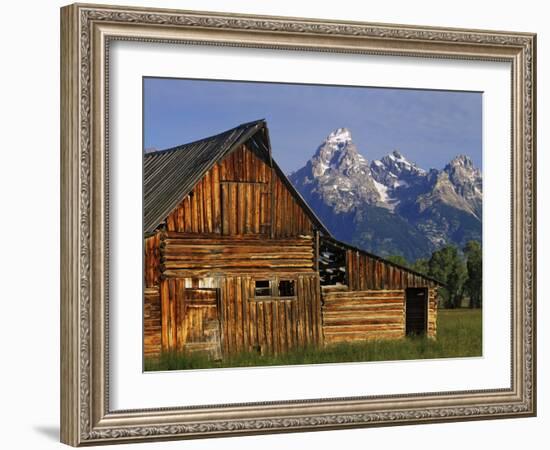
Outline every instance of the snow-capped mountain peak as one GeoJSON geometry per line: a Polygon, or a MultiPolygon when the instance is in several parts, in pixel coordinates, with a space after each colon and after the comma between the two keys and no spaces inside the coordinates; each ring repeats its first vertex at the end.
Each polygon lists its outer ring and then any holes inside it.
{"type": "Polygon", "coordinates": [[[325,142],[333,144],[340,145],[345,144],[352,141],[352,138],[350,130],[346,128],[338,128],[330,133],[326,138],[325,142]]]}
{"type": "Polygon", "coordinates": [[[462,197],[469,205],[476,216],[481,217],[482,209],[482,175],[480,170],[474,167],[472,159],[465,155],[458,155],[448,164],[447,164],[443,170],[448,176],[449,180],[452,184],[456,193],[462,197]]]}
{"type": "Polygon", "coordinates": [[[401,172],[405,171],[407,172],[424,173],[425,171],[417,166],[416,164],[411,162],[397,150],[395,150],[388,155],[384,156],[381,160],[387,167],[397,172],[401,172]]]}
{"type": "Polygon", "coordinates": [[[459,186],[463,186],[466,184],[470,184],[481,190],[482,179],[480,170],[474,167],[472,160],[467,155],[457,155],[452,161],[447,164],[443,170],[448,174],[453,183],[459,186]]]}
{"type": "Polygon", "coordinates": [[[427,172],[408,159],[401,151],[395,150],[379,159],[369,162],[358,150],[353,141],[351,131],[346,128],[337,128],[328,135],[305,166],[290,175],[290,179],[306,200],[337,237],[355,240],[366,248],[389,254],[402,252],[412,258],[424,255],[446,243],[453,242],[463,246],[461,239],[481,239],[482,187],[481,173],[468,156],[460,155],[455,158],[441,170],[433,169],[427,172]]]}
{"type": "Polygon", "coordinates": [[[378,160],[373,161],[370,166],[373,176],[377,182],[384,184],[390,189],[394,189],[412,184],[420,177],[424,177],[427,173],[422,169],[417,167],[415,163],[411,163],[405,156],[397,150],[394,151],[378,160]]]}
{"type": "Polygon", "coordinates": [[[319,146],[314,156],[310,161],[313,167],[313,172],[315,176],[322,176],[329,172],[336,174],[341,173],[345,173],[348,175],[354,172],[358,173],[362,171],[368,170],[368,164],[365,158],[359,154],[357,149],[351,138],[351,132],[345,128],[339,128],[328,135],[324,142],[319,146]]]}
{"type": "Polygon", "coordinates": [[[345,212],[352,210],[365,201],[370,202],[381,202],[385,191],[377,188],[372,177],[367,159],[359,153],[352,139],[350,130],[346,128],[337,128],[322,142],[313,156],[303,168],[292,174],[291,178],[301,185],[309,185],[321,197],[338,211],[345,212]]]}
{"type": "Polygon", "coordinates": [[[393,150],[391,154],[387,156],[390,158],[390,159],[400,161],[406,161],[406,160],[402,154],[397,150],[393,150]]]}
{"type": "Polygon", "coordinates": [[[448,164],[451,166],[461,166],[465,168],[473,169],[473,163],[470,157],[466,155],[462,154],[455,156],[455,158],[448,164]]]}

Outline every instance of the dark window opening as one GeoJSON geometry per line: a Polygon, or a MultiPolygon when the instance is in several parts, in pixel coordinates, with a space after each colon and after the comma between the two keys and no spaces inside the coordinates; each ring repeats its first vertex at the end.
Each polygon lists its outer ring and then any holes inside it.
{"type": "Polygon", "coordinates": [[[346,274],[346,250],[343,248],[335,245],[330,241],[326,239],[321,239],[319,250],[319,267],[321,286],[340,285],[347,285],[346,274]]]}
{"type": "Polygon", "coordinates": [[[278,289],[278,293],[279,297],[291,297],[295,296],[295,281],[293,280],[280,280],[279,283],[278,289]]]}
{"type": "Polygon", "coordinates": [[[268,280],[256,280],[255,283],[255,297],[262,297],[271,296],[271,292],[270,281],[268,280]]]}

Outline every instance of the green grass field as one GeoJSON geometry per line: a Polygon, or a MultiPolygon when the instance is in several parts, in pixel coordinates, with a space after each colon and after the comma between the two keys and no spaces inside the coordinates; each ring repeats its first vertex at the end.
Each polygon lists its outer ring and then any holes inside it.
{"type": "Polygon", "coordinates": [[[145,360],[145,371],[196,369],[228,367],[240,367],[354,362],[444,358],[482,356],[482,310],[461,309],[449,310],[440,309],[438,313],[437,339],[433,340],[423,337],[409,337],[399,340],[385,340],[356,343],[344,343],[322,348],[303,348],[281,355],[268,355],[262,356],[256,353],[246,353],[228,356],[222,361],[211,361],[206,355],[174,353],[164,354],[159,358],[149,358],[145,360]]]}

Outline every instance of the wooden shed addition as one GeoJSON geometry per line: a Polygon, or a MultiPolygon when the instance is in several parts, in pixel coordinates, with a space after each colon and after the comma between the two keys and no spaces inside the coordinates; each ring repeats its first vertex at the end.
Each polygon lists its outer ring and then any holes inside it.
{"type": "Polygon", "coordinates": [[[321,260],[320,273],[323,304],[322,311],[325,343],[332,343],[385,338],[401,338],[409,334],[424,335],[435,338],[436,334],[437,304],[437,292],[438,282],[430,278],[329,237],[321,237],[321,260]],[[341,274],[339,278],[333,277],[336,272],[341,274]],[[326,255],[330,255],[335,264],[326,255]]]}
{"type": "Polygon", "coordinates": [[[144,154],[144,354],[154,355],[164,351],[206,351],[219,360],[226,354],[240,352],[281,353],[296,347],[325,345],[335,342],[379,338],[401,338],[410,330],[435,337],[436,293],[437,282],[423,276],[335,240],[295,189],[273,159],[266,122],[262,120],[238,126],[221,134],[170,149],[144,154]],[[425,310],[421,309],[410,288],[425,290],[426,295],[425,310]],[[421,313],[425,324],[420,327],[421,313]]]}

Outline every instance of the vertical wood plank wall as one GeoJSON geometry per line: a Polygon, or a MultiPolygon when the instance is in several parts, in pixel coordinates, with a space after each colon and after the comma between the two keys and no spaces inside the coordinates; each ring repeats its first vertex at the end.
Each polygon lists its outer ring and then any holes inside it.
{"type": "Polygon", "coordinates": [[[348,249],[347,252],[346,265],[347,283],[350,290],[391,289],[403,289],[407,287],[430,287],[434,284],[425,278],[412,272],[359,251],[348,249]]]}
{"type": "Polygon", "coordinates": [[[161,304],[159,290],[159,286],[155,287],[146,287],[144,293],[144,310],[143,327],[144,339],[143,343],[145,356],[151,356],[160,353],[161,349],[161,304]]]}
{"type": "MultiPolygon", "coordinates": [[[[288,299],[281,298],[261,300],[254,297],[254,280],[258,276],[234,276],[226,277],[221,280],[222,316],[222,345],[224,354],[255,351],[264,354],[276,354],[283,353],[293,348],[320,344],[322,338],[319,281],[317,274],[303,274],[296,277],[296,296],[288,299]]],[[[291,273],[281,276],[286,279],[291,278],[291,273]]]]}
{"type": "Polygon", "coordinates": [[[293,348],[322,344],[321,304],[318,274],[313,273],[297,275],[289,273],[280,273],[281,279],[294,279],[296,283],[296,296],[263,299],[254,297],[254,279],[266,277],[259,275],[226,276],[212,279],[212,286],[219,286],[219,302],[216,308],[205,300],[204,305],[212,307],[202,315],[196,314],[190,319],[190,308],[197,305],[196,292],[192,298],[187,292],[197,290],[186,286],[197,285],[197,279],[168,278],[161,282],[162,314],[162,347],[164,351],[179,350],[188,350],[190,343],[202,344],[200,350],[215,351],[216,347],[207,345],[211,340],[200,337],[205,335],[207,323],[219,319],[222,354],[246,352],[258,352],[262,354],[280,354],[293,348]],[[193,332],[196,336],[192,339],[193,332]]]}
{"type": "Polygon", "coordinates": [[[200,283],[196,280],[181,278],[162,279],[160,290],[162,326],[162,351],[206,351],[219,358],[220,354],[219,296],[216,288],[204,287],[204,283],[200,283]]]}
{"type": "Polygon", "coordinates": [[[191,194],[185,197],[166,220],[166,230],[172,231],[197,234],[232,235],[269,235],[272,227],[274,237],[284,237],[313,234],[313,228],[309,218],[279,177],[272,171],[268,161],[243,145],[220,162],[215,164],[196,185],[191,194]]]}
{"type": "Polygon", "coordinates": [[[153,235],[146,238],[144,244],[144,282],[146,288],[156,286],[158,287],[160,279],[160,243],[161,235],[159,231],[153,235]]]}

